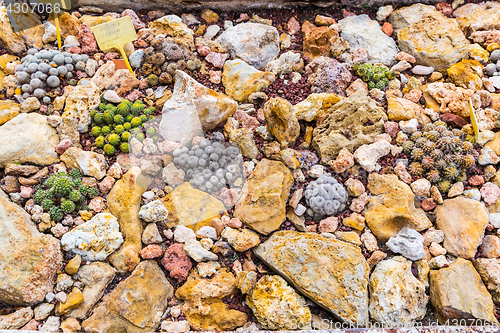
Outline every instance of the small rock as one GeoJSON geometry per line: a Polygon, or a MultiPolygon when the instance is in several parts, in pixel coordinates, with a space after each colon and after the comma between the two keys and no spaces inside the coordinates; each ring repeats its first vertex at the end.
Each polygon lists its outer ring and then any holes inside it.
{"type": "Polygon", "coordinates": [[[484,184],[481,188],[480,192],[484,201],[485,202],[487,206],[493,205],[497,200],[500,195],[500,189],[497,185],[490,182],[484,184]]]}
{"type": "Polygon", "coordinates": [[[450,198],[458,196],[462,194],[463,194],[464,188],[464,186],[462,182],[458,182],[452,185],[452,186],[448,192],[448,197],[450,198]]]}
{"type": "Polygon", "coordinates": [[[197,262],[215,260],[219,259],[218,258],[218,256],[211,252],[203,248],[201,244],[198,241],[191,239],[185,243],[184,247],[184,251],[188,256],[192,258],[197,262]]]}
{"type": "Polygon", "coordinates": [[[190,240],[196,240],[196,236],[193,230],[187,227],[181,225],[177,225],[175,229],[174,234],[174,240],[177,242],[181,243],[185,243],[190,240]]]}
{"type": "Polygon", "coordinates": [[[208,226],[203,226],[196,232],[196,236],[200,238],[209,238],[215,240],[217,240],[217,233],[215,229],[215,228],[208,226]]]}
{"type": "Polygon", "coordinates": [[[482,242],[483,247],[482,256],[486,258],[496,258],[500,257],[500,238],[496,236],[492,235],[486,235],[483,240],[483,244],[482,242]]]}
{"type": "Polygon", "coordinates": [[[192,267],[191,261],[188,257],[183,250],[184,246],[185,245],[177,243],[170,246],[165,252],[164,256],[160,262],[169,273],[170,277],[174,278],[180,282],[186,280],[187,276],[188,278],[189,271],[192,267]]]}
{"type": "Polygon", "coordinates": [[[424,239],[418,232],[412,229],[405,227],[399,231],[395,237],[391,237],[386,244],[393,252],[402,254],[405,257],[413,261],[417,261],[425,257],[425,252],[423,247],[423,243],[424,239]]]}
{"type": "Polygon", "coordinates": [[[151,223],[147,225],[142,234],[142,242],[147,245],[152,244],[157,244],[162,242],[163,240],[158,230],[156,223],[151,223]]]}
{"type": "Polygon", "coordinates": [[[355,151],[354,155],[353,155],[356,160],[366,171],[371,172],[380,170],[381,166],[377,163],[378,159],[390,153],[391,144],[384,140],[380,140],[376,142],[369,145],[363,145],[355,151]]]}
{"type": "Polygon", "coordinates": [[[434,68],[429,66],[415,65],[412,70],[413,74],[418,75],[429,75],[433,73],[434,72],[434,68]]]}
{"type": "Polygon", "coordinates": [[[415,194],[416,195],[424,197],[428,197],[430,196],[430,192],[431,184],[427,179],[418,179],[410,185],[410,186],[412,190],[415,194]]]}
{"type": "Polygon", "coordinates": [[[146,222],[160,222],[164,220],[168,217],[168,211],[160,200],[154,200],[143,206],[141,208],[139,212],[139,217],[146,222]]]}

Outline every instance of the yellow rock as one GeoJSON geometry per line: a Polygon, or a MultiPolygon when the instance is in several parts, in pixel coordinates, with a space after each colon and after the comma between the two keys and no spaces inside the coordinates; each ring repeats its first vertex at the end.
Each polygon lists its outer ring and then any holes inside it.
{"type": "Polygon", "coordinates": [[[497,43],[492,43],[487,46],[487,51],[489,52],[493,52],[495,50],[500,49],[500,45],[497,43]]]}
{"type": "Polygon", "coordinates": [[[483,67],[479,61],[475,60],[469,60],[463,59],[463,60],[455,64],[448,68],[447,73],[451,81],[456,85],[464,88],[469,89],[476,91],[481,89],[482,87],[483,67]]]}
{"type": "Polygon", "coordinates": [[[389,97],[387,100],[388,106],[387,113],[390,120],[399,121],[405,120],[409,120],[415,118],[419,121],[422,125],[424,121],[422,116],[424,111],[421,106],[405,98],[389,97]]]}
{"type": "Polygon", "coordinates": [[[208,9],[204,9],[201,14],[201,18],[207,22],[207,23],[212,24],[217,22],[219,18],[218,14],[211,10],[207,8],[208,9]]]}
{"type": "Polygon", "coordinates": [[[290,282],[299,292],[330,312],[339,320],[364,326],[368,320],[368,286],[369,267],[359,247],[334,239],[326,238],[314,233],[304,233],[293,231],[278,231],[273,233],[269,239],[254,249],[254,253],[270,267],[290,282]]]}
{"type": "Polygon", "coordinates": [[[298,152],[291,148],[281,150],[278,154],[271,155],[271,159],[276,160],[282,162],[289,168],[293,170],[294,170],[300,167],[300,162],[297,158],[301,155],[298,152]]]}
{"type": "Polygon", "coordinates": [[[238,218],[244,223],[254,230],[263,234],[267,234],[279,228],[282,222],[284,222],[286,214],[286,202],[288,198],[291,186],[294,181],[290,170],[281,162],[264,159],[259,162],[243,187],[239,200],[236,204],[234,216],[238,218]]]}
{"type": "Polygon", "coordinates": [[[2,70],[6,73],[7,73],[7,64],[13,61],[15,61],[19,59],[20,58],[14,55],[5,54],[5,55],[0,56],[0,66],[2,70]]]}
{"type": "Polygon", "coordinates": [[[20,114],[20,104],[18,104],[10,100],[4,100],[0,101],[0,125],[2,125],[20,114]]]}
{"type": "Polygon", "coordinates": [[[300,133],[300,126],[298,121],[292,111],[292,104],[285,99],[278,97],[269,99],[263,106],[266,122],[266,126],[269,133],[274,136],[281,146],[281,148],[286,148],[296,140],[300,133]]]}
{"type": "Polygon", "coordinates": [[[482,281],[480,276],[470,261],[458,257],[449,267],[438,270],[432,270],[430,273],[430,298],[439,320],[442,324],[446,324],[448,319],[452,320],[458,318],[475,318],[484,325],[486,321],[492,324],[499,325],[494,315],[494,304],[491,296],[482,281]]]}
{"type": "Polygon", "coordinates": [[[100,24],[109,22],[113,20],[114,20],[114,18],[110,16],[96,16],[84,15],[79,19],[81,23],[81,24],[85,24],[90,28],[100,24]]]}
{"type": "Polygon", "coordinates": [[[143,229],[142,224],[138,216],[141,200],[141,196],[146,190],[151,180],[144,175],[139,167],[132,167],[120,180],[116,182],[107,197],[107,205],[112,214],[117,218],[120,225],[120,229],[125,237],[125,241],[118,250],[109,256],[108,260],[117,270],[121,274],[132,271],[140,261],[138,253],[141,249],[142,245],[141,237],[143,229]]]}
{"type": "Polygon", "coordinates": [[[381,241],[385,242],[391,237],[395,236],[401,228],[408,227],[420,231],[424,230],[432,226],[432,224],[422,209],[415,207],[414,199],[414,195],[410,187],[405,183],[399,180],[398,176],[389,174],[383,175],[373,173],[368,176],[368,188],[372,196],[365,210],[366,223],[376,237],[381,241]]]}
{"type": "Polygon", "coordinates": [[[66,302],[62,303],[58,302],[55,308],[55,312],[57,316],[60,316],[67,313],[73,309],[79,306],[84,300],[83,294],[82,293],[79,289],[75,287],[67,296],[66,302]]]}
{"type": "Polygon", "coordinates": [[[343,241],[354,245],[361,246],[361,241],[359,236],[356,232],[352,231],[346,232],[341,231],[337,231],[333,234],[341,241],[343,241]]]}
{"type": "MultiPolygon", "coordinates": [[[[64,11],[63,14],[59,14],[58,17],[60,28],[62,40],[71,35],[78,37],[78,35],[81,24],[80,20],[74,16],[64,11]]],[[[49,16],[51,25],[55,25],[54,14],[53,13],[49,16]]],[[[109,20],[107,17],[105,20],[109,20]]]]}
{"type": "Polygon", "coordinates": [[[195,330],[205,330],[230,331],[242,326],[246,323],[247,317],[245,313],[235,310],[230,310],[225,303],[222,302],[222,298],[228,296],[232,295],[237,292],[236,279],[233,274],[226,269],[221,269],[211,278],[203,278],[198,274],[197,270],[192,270],[188,280],[176,291],[175,296],[180,299],[186,301],[183,307],[184,314],[195,330]]]}
{"type": "Polygon", "coordinates": [[[82,327],[85,332],[154,332],[160,324],[163,314],[168,307],[168,298],[173,297],[173,288],[168,281],[157,263],[151,260],[147,260],[141,262],[127,279],[120,282],[103,300],[92,312],[92,316],[82,323],[82,327]]]}
{"type": "Polygon", "coordinates": [[[35,47],[39,49],[43,47],[42,37],[45,31],[45,28],[38,16],[30,11],[26,13],[12,11],[11,15],[14,17],[15,22],[10,21],[5,6],[0,6],[0,44],[13,54],[21,54],[29,48],[35,47]],[[15,32],[17,29],[18,33],[15,32]]]}
{"type": "Polygon", "coordinates": [[[269,330],[288,330],[311,329],[311,313],[304,298],[297,294],[293,288],[289,287],[285,280],[281,276],[275,275],[264,275],[257,283],[250,293],[247,295],[246,300],[248,305],[263,328],[269,330]]]}
{"type": "Polygon", "coordinates": [[[437,112],[440,112],[440,103],[427,92],[427,85],[423,85],[425,86],[422,86],[423,97],[425,98],[426,104],[426,108],[428,108],[432,109],[437,112]]]}
{"type": "Polygon", "coordinates": [[[77,254],[66,264],[65,269],[66,273],[72,275],[77,273],[79,268],[80,268],[81,262],[81,256],[78,254],[77,254]]]}
{"type": "Polygon", "coordinates": [[[313,93],[308,96],[305,100],[293,106],[293,111],[298,120],[304,120],[309,122],[315,120],[319,118],[324,114],[334,105],[344,98],[335,94],[323,93],[313,93]]]}
{"type": "Polygon", "coordinates": [[[242,294],[248,294],[255,285],[257,281],[257,273],[253,271],[243,271],[239,273],[238,274],[236,278],[237,280],[237,285],[240,290],[242,294]]]}
{"type": "Polygon", "coordinates": [[[175,41],[191,49],[194,47],[194,33],[191,29],[186,26],[178,16],[174,15],[167,15],[149,23],[149,28],[152,29],[154,35],[156,36],[160,34],[172,36],[175,41]]]}
{"type": "Polygon", "coordinates": [[[500,132],[497,132],[492,140],[487,143],[486,143],[485,147],[487,147],[493,150],[497,155],[500,154],[500,132]]]}
{"type": "Polygon", "coordinates": [[[469,46],[469,57],[475,60],[479,61],[481,60],[485,62],[488,62],[489,58],[489,49],[488,51],[483,48],[478,44],[472,44],[470,45],[469,46]]]}
{"type": "Polygon", "coordinates": [[[361,231],[363,230],[365,226],[365,222],[364,217],[356,213],[354,213],[349,216],[343,219],[342,222],[344,225],[361,231]]]}
{"type": "Polygon", "coordinates": [[[259,71],[244,61],[239,59],[226,61],[223,69],[222,82],[225,88],[225,93],[237,101],[242,102],[246,101],[252,93],[259,92],[267,87],[275,81],[275,77],[273,73],[264,71],[259,71]]]}
{"type": "Polygon", "coordinates": [[[169,227],[173,227],[180,225],[188,227],[196,231],[202,227],[207,226],[212,219],[223,215],[226,210],[224,204],[214,197],[200,190],[192,188],[188,181],[179,186],[171,193],[160,199],[163,203],[169,213],[166,221],[169,227]]]}
{"type": "Polygon", "coordinates": [[[85,221],[86,221],[90,220],[93,216],[91,212],[86,210],[82,210],[84,211],[79,211],[80,217],[85,221]]]}

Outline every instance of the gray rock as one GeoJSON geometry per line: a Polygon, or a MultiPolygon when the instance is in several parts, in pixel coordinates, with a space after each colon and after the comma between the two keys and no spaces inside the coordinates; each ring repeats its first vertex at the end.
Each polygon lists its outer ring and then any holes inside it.
{"type": "Polygon", "coordinates": [[[248,63],[258,69],[262,69],[279,54],[279,35],[277,29],[268,25],[257,23],[241,23],[227,30],[215,40],[225,48],[230,51],[232,57],[236,57],[240,58],[248,63]]]}
{"type": "Polygon", "coordinates": [[[394,238],[392,236],[386,244],[389,248],[393,252],[402,254],[405,257],[411,260],[416,261],[422,259],[425,255],[423,244],[424,240],[423,236],[415,230],[407,227],[403,227],[394,238]]]}
{"type": "Polygon", "coordinates": [[[189,240],[185,243],[184,250],[188,256],[195,260],[197,262],[216,260],[219,259],[217,255],[203,248],[201,244],[198,241],[190,239],[192,240],[189,240]]]}
{"type": "Polygon", "coordinates": [[[362,47],[367,51],[369,58],[369,62],[374,63],[382,63],[389,66],[395,64],[395,56],[398,52],[398,49],[394,40],[383,32],[378,22],[370,19],[367,15],[363,14],[364,15],[353,16],[349,16],[343,19],[338,22],[342,27],[341,37],[349,43],[351,51],[352,50],[362,47]]]}
{"type": "Polygon", "coordinates": [[[136,50],[130,55],[129,60],[131,66],[135,68],[139,68],[145,55],[145,54],[144,50],[136,50]]]}

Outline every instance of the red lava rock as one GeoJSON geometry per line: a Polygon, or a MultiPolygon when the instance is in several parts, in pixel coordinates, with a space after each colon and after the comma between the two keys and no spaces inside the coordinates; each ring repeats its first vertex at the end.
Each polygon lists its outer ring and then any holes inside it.
{"type": "Polygon", "coordinates": [[[81,51],[84,53],[93,53],[98,51],[97,44],[96,40],[92,32],[88,26],[85,23],[81,25],[79,32],[78,41],[81,45],[81,51]]]}
{"type": "Polygon", "coordinates": [[[421,204],[421,208],[425,211],[429,211],[435,208],[436,206],[436,204],[433,198],[427,198],[423,200],[421,204]]]}
{"type": "Polygon", "coordinates": [[[141,39],[136,40],[133,44],[134,44],[134,47],[139,48],[146,48],[150,45],[148,43],[141,39]]]}
{"type": "Polygon", "coordinates": [[[396,122],[389,121],[384,123],[385,132],[391,136],[393,138],[395,138],[396,137],[398,132],[399,132],[399,126],[397,122],[396,122]]]}
{"type": "Polygon", "coordinates": [[[386,35],[391,36],[393,32],[393,25],[388,22],[384,22],[384,23],[381,29],[386,35]]]}
{"type": "Polygon", "coordinates": [[[449,16],[452,14],[453,10],[452,5],[448,3],[444,2],[440,2],[435,5],[436,10],[440,11],[443,15],[448,16],[449,16]]]}
{"type": "Polygon", "coordinates": [[[449,113],[445,113],[440,116],[441,120],[445,122],[449,125],[455,128],[459,128],[459,129],[468,124],[468,122],[463,118],[457,115],[449,113]]]}
{"type": "Polygon", "coordinates": [[[468,183],[472,186],[480,186],[484,184],[485,182],[483,176],[479,175],[473,175],[475,176],[471,176],[468,180],[468,183]]]}
{"type": "Polygon", "coordinates": [[[145,259],[153,259],[159,257],[163,254],[163,251],[160,245],[156,244],[150,244],[141,250],[139,254],[140,254],[141,258],[145,259]]]}
{"type": "Polygon", "coordinates": [[[110,52],[105,55],[104,60],[107,61],[115,59],[119,57],[119,54],[115,52],[110,52]]]}
{"type": "Polygon", "coordinates": [[[73,47],[69,49],[68,50],[69,53],[78,54],[82,53],[82,49],[80,47],[76,46],[73,47]]]}
{"type": "Polygon", "coordinates": [[[63,155],[66,150],[72,146],[72,142],[71,139],[66,138],[66,139],[61,140],[55,149],[57,153],[63,155]]]}
{"type": "Polygon", "coordinates": [[[140,19],[134,10],[130,9],[127,9],[122,12],[122,17],[127,16],[129,16],[131,19],[135,29],[138,30],[142,29],[146,27],[146,24],[140,20],[140,19]]]}
{"type": "Polygon", "coordinates": [[[344,9],[342,9],[342,14],[344,18],[350,16],[356,16],[356,14],[352,12],[350,12],[344,9]]]}
{"type": "Polygon", "coordinates": [[[223,53],[211,52],[206,56],[205,60],[213,65],[218,68],[222,68],[223,67],[225,62],[228,57],[228,55],[227,53],[223,53]]]}
{"type": "Polygon", "coordinates": [[[182,282],[187,278],[189,271],[192,267],[192,263],[188,256],[184,253],[183,249],[184,245],[179,243],[175,243],[168,248],[165,252],[164,256],[161,261],[161,263],[168,272],[169,270],[170,277],[175,278],[177,281],[182,282]]]}

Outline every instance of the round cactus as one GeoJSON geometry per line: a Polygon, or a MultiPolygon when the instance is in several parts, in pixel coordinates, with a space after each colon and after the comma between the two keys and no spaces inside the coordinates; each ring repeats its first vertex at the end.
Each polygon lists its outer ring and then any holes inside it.
{"type": "Polygon", "coordinates": [[[142,133],[138,133],[136,136],[136,139],[140,141],[141,143],[145,138],[145,137],[144,133],[140,132],[142,133]]]}
{"type": "Polygon", "coordinates": [[[130,122],[125,122],[123,125],[124,129],[128,131],[129,130],[133,127],[131,126],[130,122]]]}
{"type": "Polygon", "coordinates": [[[117,107],[117,114],[118,114],[124,117],[124,118],[128,116],[130,111],[130,107],[127,103],[121,102],[120,102],[117,107]]]}
{"type": "Polygon", "coordinates": [[[74,188],[74,184],[70,178],[68,177],[59,177],[55,182],[53,187],[54,195],[58,197],[61,197],[69,195],[70,191],[74,188]]]}
{"type": "Polygon", "coordinates": [[[76,190],[72,190],[69,195],[69,199],[74,202],[77,203],[81,202],[83,198],[82,193],[80,191],[76,190]]]}
{"type": "Polygon", "coordinates": [[[101,134],[101,127],[97,126],[94,126],[91,131],[92,136],[97,137],[101,134]]]}
{"type": "Polygon", "coordinates": [[[69,172],[69,176],[74,180],[75,179],[81,179],[82,177],[82,175],[79,169],[78,168],[74,168],[69,172]]]}
{"type": "Polygon", "coordinates": [[[106,111],[106,104],[102,103],[99,105],[99,110],[103,112],[106,111]]]}
{"type": "Polygon", "coordinates": [[[99,192],[97,188],[93,187],[89,187],[87,192],[87,196],[91,199],[97,197],[99,194],[99,192]]]}
{"type": "Polygon", "coordinates": [[[113,145],[109,144],[106,144],[103,149],[104,149],[104,152],[108,155],[113,155],[115,153],[115,149],[113,145]]]}
{"type": "Polygon", "coordinates": [[[146,115],[143,114],[138,117],[142,120],[141,121],[143,124],[147,122],[148,118],[146,115]]]}
{"type": "Polygon", "coordinates": [[[121,115],[118,114],[114,116],[114,123],[120,125],[122,125],[125,121],[124,117],[121,115]]]}
{"type": "MultiPolygon", "coordinates": [[[[108,138],[108,142],[112,145],[115,146],[119,146],[119,145],[121,141],[121,137],[117,134],[110,134],[108,138]]],[[[110,153],[109,155],[111,155],[110,153]]]]}
{"type": "Polygon", "coordinates": [[[100,136],[96,138],[95,144],[97,148],[101,148],[102,149],[104,147],[105,143],[105,138],[104,136],[100,136]]]}
{"type": "Polygon", "coordinates": [[[48,195],[47,191],[43,190],[37,190],[33,196],[33,198],[37,204],[40,204],[44,201],[42,200],[48,199],[48,195]]]}
{"type": "Polygon", "coordinates": [[[53,187],[54,183],[57,178],[57,175],[55,174],[51,174],[47,179],[45,182],[45,185],[50,188],[53,187]]]}
{"type": "Polygon", "coordinates": [[[111,128],[109,126],[105,126],[101,128],[101,133],[102,135],[106,135],[110,133],[111,132],[111,128]]]}
{"type": "Polygon", "coordinates": [[[114,119],[114,115],[109,111],[105,111],[103,114],[104,119],[105,123],[109,125],[113,123],[114,119]]]}
{"type": "Polygon", "coordinates": [[[139,117],[135,117],[130,121],[131,125],[133,128],[141,126],[142,122],[140,118],[139,117]]]}
{"type": "Polygon", "coordinates": [[[78,187],[78,191],[84,196],[87,195],[89,187],[86,185],[82,185],[78,187]]]}
{"type": "Polygon", "coordinates": [[[141,115],[141,114],[145,108],[145,106],[140,102],[134,102],[131,107],[131,112],[134,116],[138,116],[141,115]]]}
{"type": "Polygon", "coordinates": [[[44,199],[41,204],[42,209],[46,212],[49,212],[54,205],[54,202],[50,199],[44,199]]]}
{"type": "Polygon", "coordinates": [[[129,115],[125,117],[125,121],[127,122],[131,122],[131,120],[135,117],[133,115],[129,114],[129,115]]]}
{"type": "Polygon", "coordinates": [[[110,110],[114,112],[115,112],[116,108],[113,104],[110,103],[106,105],[106,110],[110,110]]]}
{"type": "Polygon", "coordinates": [[[132,135],[128,132],[123,132],[121,135],[121,140],[124,142],[128,142],[130,140],[131,136],[132,135]]]}
{"type": "Polygon", "coordinates": [[[57,222],[61,220],[62,220],[63,216],[63,212],[60,207],[55,206],[51,208],[49,213],[50,215],[51,220],[57,222]]]}
{"type": "Polygon", "coordinates": [[[93,118],[95,123],[98,125],[102,125],[106,122],[104,122],[104,117],[103,113],[96,113],[93,118]]]}
{"type": "Polygon", "coordinates": [[[153,127],[149,127],[148,129],[147,127],[146,134],[151,137],[152,136],[156,133],[155,129],[153,127]]]}
{"type": "Polygon", "coordinates": [[[114,131],[116,134],[120,134],[124,132],[124,130],[125,130],[123,125],[117,125],[114,130],[114,131]]]}
{"type": "Polygon", "coordinates": [[[121,142],[120,149],[123,153],[128,153],[129,151],[129,144],[127,142],[123,142],[122,144],[121,142]]]}
{"type": "Polygon", "coordinates": [[[61,206],[61,210],[65,213],[70,213],[74,211],[76,207],[75,203],[74,202],[70,200],[65,200],[67,201],[62,202],[60,208],[61,206]]]}

